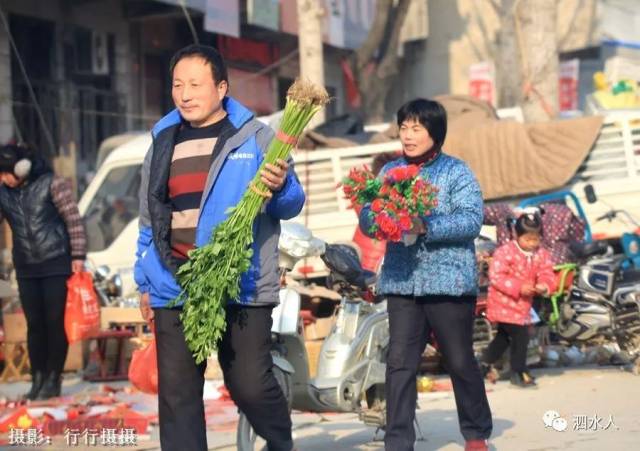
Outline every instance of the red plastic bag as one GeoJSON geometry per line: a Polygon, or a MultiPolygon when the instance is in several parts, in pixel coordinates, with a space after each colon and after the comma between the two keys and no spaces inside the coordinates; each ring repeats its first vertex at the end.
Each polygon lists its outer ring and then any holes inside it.
{"type": "Polygon", "coordinates": [[[95,334],[99,331],[100,323],[100,313],[98,300],[94,288],[91,274],[87,272],[74,273],[67,281],[67,296],[64,323],[65,321],[65,330],[69,343],[71,343],[85,339],[95,334]]]}
{"type": "MultiPolygon", "coordinates": [[[[157,354],[155,336],[147,346],[133,352],[131,361],[129,367],[128,376],[130,381],[136,388],[145,393],[154,394],[158,394],[158,379],[157,354]]],[[[153,323],[152,328],[153,331],[153,323]]]]}

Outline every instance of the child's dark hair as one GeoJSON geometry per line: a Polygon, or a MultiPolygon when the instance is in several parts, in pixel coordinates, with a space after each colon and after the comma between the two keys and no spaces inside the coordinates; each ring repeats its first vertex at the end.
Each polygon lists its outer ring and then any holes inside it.
{"type": "Polygon", "coordinates": [[[542,225],[542,220],[540,214],[534,213],[526,213],[519,216],[515,222],[515,232],[518,237],[528,233],[533,233],[538,235],[542,235],[543,230],[542,225]]]}
{"type": "Polygon", "coordinates": [[[447,131],[447,113],[443,106],[437,101],[420,98],[408,102],[401,106],[397,113],[397,123],[399,127],[407,120],[415,120],[427,129],[434,143],[434,148],[440,149],[444,143],[447,131]]]}

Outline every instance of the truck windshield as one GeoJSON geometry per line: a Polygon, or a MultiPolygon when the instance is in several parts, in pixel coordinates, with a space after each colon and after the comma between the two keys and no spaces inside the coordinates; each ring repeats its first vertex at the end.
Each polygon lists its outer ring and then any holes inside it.
{"type": "Polygon", "coordinates": [[[96,252],[104,250],[110,246],[127,225],[138,217],[139,211],[138,193],[140,185],[140,164],[131,165],[113,168],[106,176],[91,202],[85,216],[89,252],[96,252]]]}

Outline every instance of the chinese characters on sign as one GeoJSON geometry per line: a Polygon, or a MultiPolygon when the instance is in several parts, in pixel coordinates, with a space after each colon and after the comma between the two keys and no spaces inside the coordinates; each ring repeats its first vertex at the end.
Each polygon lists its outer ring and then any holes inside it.
{"type": "Polygon", "coordinates": [[[578,110],[578,95],[579,73],[579,59],[573,59],[568,61],[564,61],[560,63],[559,72],[559,106],[561,111],[578,110]]]}
{"type": "MultiPolygon", "coordinates": [[[[66,429],[64,433],[64,441],[68,447],[105,446],[125,447],[126,446],[137,446],[137,434],[135,429],[131,428],[102,428],[101,430],[95,429],[66,429]]],[[[8,444],[11,446],[38,446],[51,444],[51,437],[45,436],[41,429],[14,429],[10,429],[8,444]]]]}
{"type": "Polygon", "coordinates": [[[495,106],[495,72],[493,64],[490,62],[483,62],[470,65],[469,76],[469,95],[478,99],[485,101],[490,104],[495,106]]]}

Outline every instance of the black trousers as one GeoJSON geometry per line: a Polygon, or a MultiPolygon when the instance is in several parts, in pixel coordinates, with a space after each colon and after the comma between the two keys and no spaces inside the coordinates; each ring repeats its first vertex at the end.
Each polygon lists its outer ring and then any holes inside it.
{"type": "Polygon", "coordinates": [[[492,418],[480,369],[473,353],[472,338],[475,298],[467,297],[434,296],[420,297],[389,296],[388,301],[390,340],[386,373],[387,427],[385,435],[385,450],[390,451],[413,450],[415,439],[414,422],[417,397],[416,377],[420,359],[432,331],[452,381],[461,432],[465,440],[486,439],[492,434],[492,418]]]}
{"type": "Polygon", "coordinates": [[[46,373],[54,372],[61,373],[67,356],[68,348],[68,343],[64,327],[64,316],[67,293],[67,283],[68,275],[37,278],[17,278],[21,302],[27,322],[27,338],[28,350],[32,373],[36,371],[46,373]]]}
{"type": "Polygon", "coordinates": [[[513,372],[521,373],[527,371],[526,359],[529,340],[529,326],[504,323],[499,323],[497,329],[497,334],[484,352],[482,359],[484,363],[491,364],[498,360],[510,346],[510,360],[511,368],[513,372]]]}
{"type": "MultiPolygon", "coordinates": [[[[286,400],[272,372],[271,345],[271,307],[251,307],[229,306],[227,310],[227,329],[220,344],[218,356],[225,383],[235,404],[246,414],[256,433],[266,440],[270,451],[288,451],[292,450],[291,422],[286,400]]],[[[207,449],[203,394],[204,374],[207,363],[197,365],[185,341],[182,324],[179,318],[180,309],[154,309],[159,373],[159,414],[161,447],[163,451],[199,451],[207,449]]]]}

